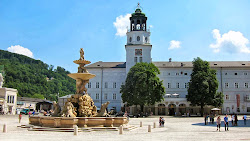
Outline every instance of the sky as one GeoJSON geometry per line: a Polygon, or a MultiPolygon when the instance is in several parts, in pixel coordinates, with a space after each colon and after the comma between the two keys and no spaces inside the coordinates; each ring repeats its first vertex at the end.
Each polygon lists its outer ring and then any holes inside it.
{"type": "Polygon", "coordinates": [[[69,0],[0,0],[0,49],[25,55],[35,59],[40,60],[50,65],[60,66],[71,72],[77,72],[77,65],[72,61],[79,59],[79,52],[82,47],[85,52],[85,59],[93,63],[98,61],[111,62],[125,62],[126,58],[125,46],[126,42],[126,33],[130,15],[137,7],[139,1],[142,10],[148,18],[147,23],[151,33],[152,57],[152,61],[166,61],[170,58],[174,61],[192,61],[194,58],[199,57],[208,61],[250,61],[250,46],[249,42],[250,38],[250,1],[246,0],[161,0],[154,1],[150,0],[69,0]]]}

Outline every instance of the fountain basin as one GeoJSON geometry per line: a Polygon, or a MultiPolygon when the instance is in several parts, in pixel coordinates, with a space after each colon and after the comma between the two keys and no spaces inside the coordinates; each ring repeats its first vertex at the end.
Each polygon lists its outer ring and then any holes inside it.
{"type": "Polygon", "coordinates": [[[75,125],[77,125],[79,127],[118,127],[121,125],[127,124],[128,122],[128,121],[127,117],[55,117],[37,116],[31,116],[29,119],[30,124],[38,126],[49,127],[69,128],[71,128],[75,125]]]}
{"type": "Polygon", "coordinates": [[[88,80],[95,77],[96,75],[89,73],[70,73],[72,74],[68,74],[68,76],[76,80],[76,79],[87,80],[88,80]]]}

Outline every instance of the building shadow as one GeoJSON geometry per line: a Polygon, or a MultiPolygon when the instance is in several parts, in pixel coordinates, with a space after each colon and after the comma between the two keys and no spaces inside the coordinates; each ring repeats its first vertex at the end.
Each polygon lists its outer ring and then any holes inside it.
{"type": "MultiPolygon", "coordinates": [[[[229,127],[234,127],[232,128],[237,127],[250,127],[250,120],[248,120],[246,121],[246,125],[244,125],[244,120],[238,120],[237,124],[239,125],[235,126],[232,126],[232,122],[230,120],[229,125],[229,127]]],[[[197,123],[191,124],[195,126],[207,126],[216,127],[217,125],[217,124],[215,121],[213,125],[212,122],[208,122],[208,124],[206,125],[205,124],[204,122],[200,123],[197,123]]],[[[224,127],[224,121],[221,121],[221,127],[224,127]]]]}

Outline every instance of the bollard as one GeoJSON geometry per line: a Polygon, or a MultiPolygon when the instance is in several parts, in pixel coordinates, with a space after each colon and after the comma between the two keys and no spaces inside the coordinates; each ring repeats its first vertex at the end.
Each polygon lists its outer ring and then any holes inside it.
{"type": "Polygon", "coordinates": [[[5,123],[3,126],[3,133],[7,133],[7,125],[5,123]]]}
{"type": "Polygon", "coordinates": [[[148,125],[148,132],[151,132],[151,125],[148,125]]]}
{"type": "Polygon", "coordinates": [[[140,121],[140,127],[142,127],[142,121],[140,121]]]}
{"type": "Polygon", "coordinates": [[[119,130],[119,134],[123,134],[123,127],[124,126],[120,125],[119,130]]]}
{"type": "Polygon", "coordinates": [[[153,128],[156,128],[156,123],[154,121],[153,128]]]}
{"type": "Polygon", "coordinates": [[[76,125],[74,125],[74,135],[76,135],[77,137],[78,133],[78,126],[76,125]]]}

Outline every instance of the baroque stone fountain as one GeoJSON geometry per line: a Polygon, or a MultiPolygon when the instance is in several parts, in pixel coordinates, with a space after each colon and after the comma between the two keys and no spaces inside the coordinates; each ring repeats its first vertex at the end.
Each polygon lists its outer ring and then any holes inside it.
{"type": "Polygon", "coordinates": [[[29,118],[30,124],[35,125],[49,127],[72,127],[77,124],[80,127],[93,127],[98,126],[111,127],[115,126],[116,127],[128,123],[127,117],[110,117],[107,112],[106,109],[109,103],[109,102],[102,104],[99,112],[97,112],[97,108],[94,104],[94,102],[87,92],[86,84],[88,83],[90,79],[95,77],[95,75],[88,72],[84,65],[92,63],[89,61],[84,59],[84,52],[82,48],[80,50],[80,59],[73,62],[79,65],[77,73],[68,74],[68,76],[76,80],[76,94],[72,95],[67,101],[62,109],[62,111],[58,103],[53,103],[54,107],[54,112],[51,117],[47,116],[32,116],[29,118]]]}

